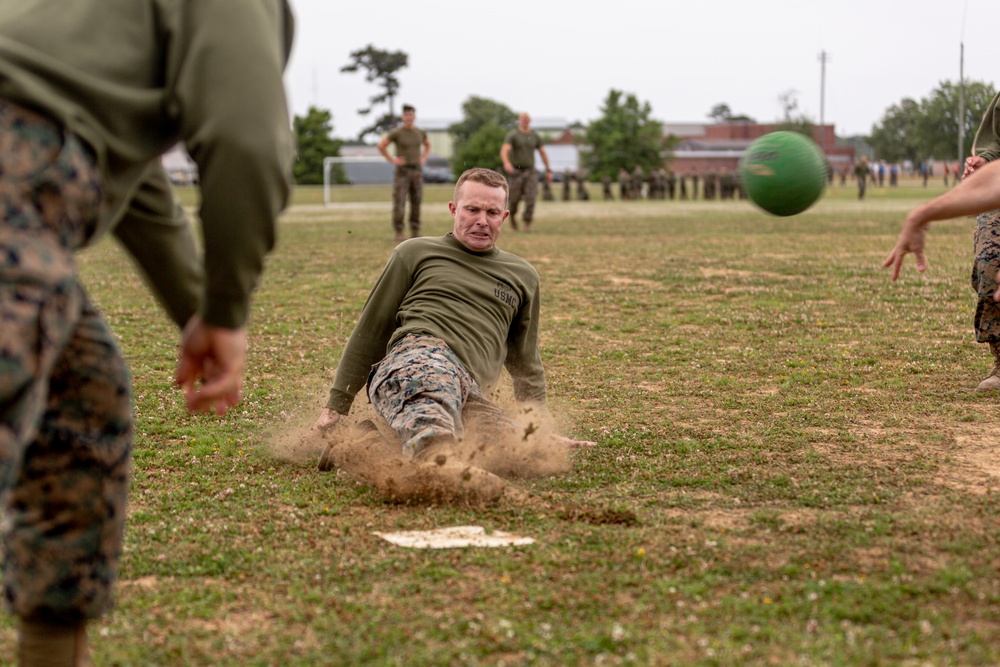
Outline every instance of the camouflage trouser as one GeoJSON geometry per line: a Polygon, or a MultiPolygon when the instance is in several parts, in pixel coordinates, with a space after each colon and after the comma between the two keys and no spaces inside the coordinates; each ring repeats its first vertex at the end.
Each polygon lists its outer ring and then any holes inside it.
{"type": "Polygon", "coordinates": [[[423,185],[422,172],[420,168],[397,167],[394,174],[393,185],[393,199],[392,220],[395,231],[401,233],[404,229],[404,215],[406,200],[409,199],[410,205],[410,211],[409,222],[412,235],[420,234],[420,211],[422,199],[423,185]]]}
{"type": "Polygon", "coordinates": [[[396,344],[381,362],[370,381],[369,397],[376,412],[385,419],[402,440],[404,454],[410,458],[430,444],[442,440],[461,440],[470,421],[496,432],[516,432],[515,422],[494,403],[484,397],[477,383],[445,342],[432,336],[407,335],[396,344]]]}
{"type": "Polygon", "coordinates": [[[117,573],[123,535],[132,428],[128,370],[112,334],[77,280],[73,252],[91,234],[102,195],[93,161],[77,139],[37,115],[0,101],[0,420],[0,492],[4,508],[2,577],[4,598],[14,613],[26,619],[68,623],[96,616],[112,606],[111,588],[117,573]]]}
{"type": "Polygon", "coordinates": [[[523,198],[525,205],[523,219],[526,226],[532,223],[538,188],[538,178],[536,169],[532,167],[524,169],[515,169],[513,173],[508,174],[509,200],[508,206],[512,218],[516,215],[519,204],[523,198]]]}
{"type": "Polygon", "coordinates": [[[977,291],[978,297],[974,320],[977,341],[983,343],[1000,342],[1000,305],[993,299],[998,287],[998,271],[1000,271],[1000,210],[978,215],[975,237],[974,253],[975,258],[971,275],[971,287],[977,291]]]}

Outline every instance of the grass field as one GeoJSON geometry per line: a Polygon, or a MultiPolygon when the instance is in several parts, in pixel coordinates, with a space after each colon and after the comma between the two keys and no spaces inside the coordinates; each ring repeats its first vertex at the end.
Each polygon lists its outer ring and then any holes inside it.
{"type": "MultiPolygon", "coordinates": [[[[896,284],[879,268],[909,207],[942,190],[905,181],[899,189],[875,188],[859,203],[852,187],[834,187],[813,209],[790,219],[768,217],[744,202],[541,202],[535,234],[505,233],[499,245],[532,261],[543,279],[542,342],[552,408],[568,435],[597,440],[599,447],[576,454],[572,473],[513,483],[538,502],[505,501],[492,508],[388,506],[366,486],[315,470],[314,453],[290,447],[287,432],[316,418],[353,321],[392,247],[386,189],[337,191],[338,205],[323,209],[321,190],[302,189],[281,224],[281,237],[254,305],[246,401],[225,417],[187,416],[171,380],[177,336],[121,253],[106,241],[80,258],[84,280],[119,336],[134,373],[137,431],[130,513],[118,608],[92,626],[96,665],[992,665],[1000,663],[1000,419],[997,396],[972,391],[989,369],[988,354],[972,337],[973,291],[968,287],[973,219],[935,224],[929,236],[929,273],[918,275],[910,262],[896,284]],[[373,531],[412,530],[473,524],[536,538],[535,545],[508,549],[408,550],[383,542],[373,531]]],[[[426,189],[425,232],[447,232],[449,187],[426,189]]],[[[5,616],[0,631],[0,655],[13,655],[13,621],[5,616]]]]}

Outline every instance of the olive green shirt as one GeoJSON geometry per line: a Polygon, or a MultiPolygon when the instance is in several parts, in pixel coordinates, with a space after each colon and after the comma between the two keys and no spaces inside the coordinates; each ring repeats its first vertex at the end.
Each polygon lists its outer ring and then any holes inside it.
{"type": "Polygon", "coordinates": [[[508,157],[513,167],[520,169],[534,168],[535,163],[535,152],[539,147],[543,146],[543,142],[539,134],[533,130],[524,133],[516,129],[509,132],[504,139],[504,144],[510,144],[511,150],[508,157]]]}
{"type": "Polygon", "coordinates": [[[482,253],[469,250],[450,234],[440,237],[423,237],[405,241],[397,246],[371,292],[341,358],[326,407],[347,415],[356,394],[365,386],[372,366],[381,360],[395,343],[408,334],[427,334],[444,340],[487,395],[496,385],[504,366],[511,375],[516,400],[545,403],[545,377],[538,347],[540,302],[539,277],[527,261],[497,248],[482,253]]]}
{"type": "Polygon", "coordinates": [[[988,162],[996,160],[1000,155],[1000,112],[997,107],[1000,99],[1000,92],[993,99],[984,115],[983,119],[974,139],[972,153],[983,158],[988,162]]]}
{"type": "Polygon", "coordinates": [[[180,326],[199,310],[207,324],[236,328],[246,323],[251,293],[262,271],[264,255],[275,245],[275,219],[288,200],[294,147],[282,79],[292,40],[292,15],[285,0],[72,0],[6,0],[0,3],[0,97],[51,117],[91,147],[102,178],[105,204],[91,243],[111,230],[135,257],[162,303],[180,326]],[[181,141],[198,166],[204,241],[204,260],[197,255],[191,227],[174,198],[159,156],[181,141]]]}
{"type": "Polygon", "coordinates": [[[427,135],[425,131],[416,127],[407,128],[403,126],[397,126],[386,135],[390,142],[395,144],[397,156],[405,157],[407,167],[419,166],[424,144],[427,140],[427,135]]]}

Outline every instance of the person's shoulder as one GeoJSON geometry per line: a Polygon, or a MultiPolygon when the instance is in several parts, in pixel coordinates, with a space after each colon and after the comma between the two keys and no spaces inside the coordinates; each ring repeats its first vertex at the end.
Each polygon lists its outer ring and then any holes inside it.
{"type": "Polygon", "coordinates": [[[412,257],[421,255],[431,251],[443,249],[450,247],[443,236],[421,236],[402,241],[395,247],[395,252],[402,257],[412,257]]]}
{"type": "Polygon", "coordinates": [[[536,270],[530,262],[522,257],[511,252],[496,248],[497,252],[495,259],[518,269],[533,275],[537,278],[538,275],[536,270]]]}

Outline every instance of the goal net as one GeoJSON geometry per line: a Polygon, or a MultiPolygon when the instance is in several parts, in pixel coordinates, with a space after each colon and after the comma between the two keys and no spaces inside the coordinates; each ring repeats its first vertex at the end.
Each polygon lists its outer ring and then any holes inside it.
{"type": "Polygon", "coordinates": [[[351,185],[391,184],[393,179],[394,167],[381,156],[348,156],[346,157],[325,157],[323,164],[323,186],[324,206],[330,206],[333,201],[333,190],[337,187],[345,187],[335,183],[333,177],[335,165],[340,166],[351,185]]]}

